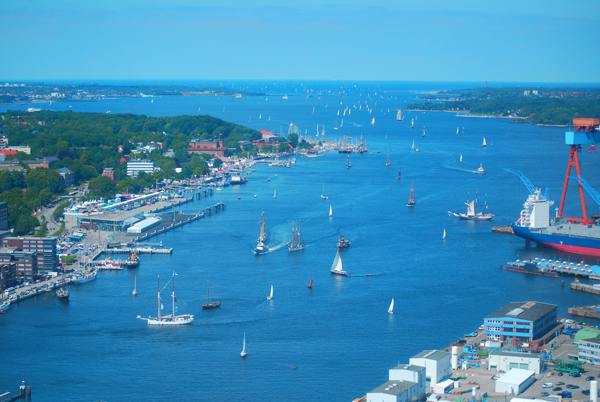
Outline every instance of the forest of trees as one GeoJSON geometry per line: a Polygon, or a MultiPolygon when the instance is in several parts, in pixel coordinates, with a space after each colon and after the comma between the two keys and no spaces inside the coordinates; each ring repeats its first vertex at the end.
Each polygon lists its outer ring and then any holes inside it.
{"type": "Polygon", "coordinates": [[[482,88],[473,90],[456,91],[455,100],[449,101],[443,96],[427,96],[422,99],[436,100],[436,102],[417,103],[408,105],[405,109],[414,110],[467,111],[474,115],[508,116],[513,115],[523,122],[548,125],[570,125],[574,117],[600,117],[600,89],[538,89],[539,95],[531,95],[532,89],[520,88],[482,88]],[[530,90],[530,95],[524,96],[526,90],[530,90]]]}

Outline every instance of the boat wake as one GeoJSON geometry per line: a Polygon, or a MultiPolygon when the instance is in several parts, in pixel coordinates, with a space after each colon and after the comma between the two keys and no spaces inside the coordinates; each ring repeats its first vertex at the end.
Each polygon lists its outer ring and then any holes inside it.
{"type": "Polygon", "coordinates": [[[448,166],[442,166],[447,169],[459,171],[464,172],[479,174],[480,173],[476,170],[472,170],[459,168],[448,166]]]}

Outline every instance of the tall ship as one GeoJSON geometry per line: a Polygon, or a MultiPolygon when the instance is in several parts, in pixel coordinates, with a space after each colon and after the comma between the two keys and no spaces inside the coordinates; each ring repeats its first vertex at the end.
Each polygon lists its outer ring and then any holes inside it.
{"type": "Polygon", "coordinates": [[[300,221],[296,227],[293,222],[292,225],[292,238],[291,242],[287,246],[289,251],[296,251],[303,250],[305,245],[306,244],[302,241],[301,230],[301,226],[300,221]]]}
{"type": "Polygon", "coordinates": [[[485,203],[484,212],[477,212],[477,196],[474,200],[470,201],[467,198],[467,202],[464,204],[467,206],[466,213],[456,213],[449,211],[448,213],[457,217],[463,220],[490,221],[496,215],[487,213],[487,200],[485,203]]]}
{"type": "Polygon", "coordinates": [[[600,256],[600,227],[598,227],[598,217],[589,217],[585,206],[584,189],[598,203],[600,203],[600,194],[581,177],[578,154],[581,150],[583,143],[591,147],[596,143],[600,142],[600,119],[594,118],[574,118],[573,123],[576,130],[565,133],[565,142],[570,148],[569,162],[559,210],[554,218],[550,218],[550,207],[554,203],[545,195],[541,195],[541,189],[534,187],[528,180],[521,178],[531,192],[524,204],[518,221],[511,225],[515,234],[528,242],[533,242],[540,246],[548,247],[571,253],[596,256],[600,256]],[[569,179],[575,179],[578,183],[578,189],[582,210],[583,217],[566,217],[563,212],[569,179]],[[576,168],[576,176],[570,176],[572,167],[576,168]]]}
{"type": "Polygon", "coordinates": [[[268,252],[268,247],[266,247],[265,242],[267,238],[267,235],[265,231],[265,222],[264,211],[262,214],[262,218],[260,224],[260,232],[256,247],[252,250],[255,255],[257,255],[264,254],[268,252]]]}
{"type": "Polygon", "coordinates": [[[78,284],[86,283],[96,279],[97,277],[97,270],[93,270],[86,274],[81,274],[77,275],[73,281],[73,283],[78,284]]]}
{"type": "Polygon", "coordinates": [[[402,121],[403,119],[401,111],[401,109],[398,109],[397,112],[396,120],[398,121],[402,121]]]}
{"type": "Polygon", "coordinates": [[[559,274],[551,269],[546,267],[541,267],[538,265],[529,261],[522,261],[518,260],[514,262],[508,262],[506,266],[500,266],[501,269],[510,271],[549,277],[559,277],[559,274]]]}
{"type": "Polygon", "coordinates": [[[411,183],[411,188],[410,197],[407,203],[408,208],[409,207],[412,207],[416,205],[416,201],[414,197],[414,183],[415,182],[411,183]]]}
{"type": "Polygon", "coordinates": [[[174,278],[176,274],[174,272],[171,280],[173,285],[172,296],[172,315],[165,315],[161,316],[161,311],[162,307],[161,298],[160,277],[158,277],[158,287],[157,310],[157,317],[152,317],[150,316],[146,318],[139,316],[137,318],[142,320],[146,320],[149,325],[181,325],[188,324],[192,322],[194,316],[189,314],[175,315],[176,310],[175,305],[176,298],[174,288],[174,278]]]}

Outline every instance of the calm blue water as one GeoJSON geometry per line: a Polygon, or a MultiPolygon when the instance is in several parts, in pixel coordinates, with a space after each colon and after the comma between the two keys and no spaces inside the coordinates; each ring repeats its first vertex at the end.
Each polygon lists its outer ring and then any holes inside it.
{"type": "MultiPolygon", "coordinates": [[[[594,296],[570,291],[559,279],[536,277],[499,270],[499,266],[511,260],[540,256],[555,259],[555,252],[525,246],[523,239],[491,232],[491,226],[514,222],[528,193],[523,183],[501,168],[521,169],[536,186],[547,187],[558,205],[568,157],[562,128],[510,124],[508,120],[462,118],[450,113],[405,113],[406,119],[398,125],[394,110],[415,99],[416,93],[394,87],[390,92],[381,84],[329,84],[333,93],[344,91],[342,95],[307,98],[303,87],[282,83],[266,92],[291,95],[286,102],[274,95],[237,100],[206,98],[145,98],[51,104],[53,110],[130,112],[151,115],[208,114],[259,129],[285,132],[292,121],[311,137],[325,124],[327,139],[338,138],[344,133],[356,138],[366,136],[371,154],[351,155],[352,169],[345,169],[346,156],[331,152],[320,158],[299,158],[291,170],[257,164],[246,186],[226,188],[211,198],[184,205],[182,211],[195,211],[221,200],[228,206],[226,211],[153,239],[175,249],[171,256],[143,256],[139,269],[100,274],[96,282],[70,287],[71,299],[67,305],[49,294],[14,305],[0,319],[0,356],[3,366],[0,387],[15,391],[22,380],[33,386],[33,401],[77,400],[164,400],[315,400],[346,401],[365,394],[386,380],[388,368],[425,349],[444,347],[481,325],[483,318],[510,301],[534,300],[558,304],[561,317],[570,306],[596,303],[594,296]],[[196,315],[193,325],[177,328],[149,328],[135,316],[155,313],[157,274],[164,284],[173,271],[177,272],[176,287],[179,311],[196,315]],[[447,211],[462,211],[469,192],[472,198],[478,189],[480,206],[485,198],[496,217],[492,222],[463,222],[448,216],[447,211]],[[329,275],[340,229],[353,245],[342,253],[344,269],[354,274],[350,278],[329,275]],[[285,247],[293,220],[301,219],[306,249],[290,254],[285,247]],[[271,252],[261,257],[251,254],[264,210],[271,252]],[[202,311],[208,279],[212,298],[224,302],[220,310],[202,311]],[[418,206],[406,208],[412,181],[418,206]],[[244,331],[247,339],[247,359],[240,359],[244,331]],[[392,296],[397,302],[394,316],[386,314],[392,296]],[[485,176],[471,173],[481,164],[487,169],[485,176]],[[275,289],[273,302],[266,301],[271,284],[275,289]],[[131,296],[135,274],[139,296],[131,296]],[[342,116],[345,106],[353,107],[351,115],[342,116]],[[323,183],[329,200],[320,199],[323,183]],[[409,151],[413,138],[419,152],[409,151]],[[412,117],[417,117],[414,130],[409,129],[412,117]],[[343,127],[336,131],[332,128],[343,119],[343,127]],[[314,275],[313,290],[305,286],[314,275]],[[392,166],[385,166],[388,149],[392,166]],[[365,111],[365,103],[373,108],[372,115],[365,111]],[[480,147],[484,136],[489,147],[480,147]],[[327,217],[331,204],[334,217],[327,217]],[[448,239],[440,240],[445,228],[448,239]],[[402,180],[395,179],[400,168],[402,180]]],[[[581,154],[583,174],[594,187],[600,188],[596,155],[585,151],[581,154]]],[[[569,193],[568,214],[581,215],[574,190],[569,193]]],[[[25,108],[31,105],[3,105],[1,110],[25,108]]],[[[597,212],[597,205],[588,199],[588,212],[597,212]]],[[[168,292],[164,292],[165,309],[169,309],[168,292]]]]}

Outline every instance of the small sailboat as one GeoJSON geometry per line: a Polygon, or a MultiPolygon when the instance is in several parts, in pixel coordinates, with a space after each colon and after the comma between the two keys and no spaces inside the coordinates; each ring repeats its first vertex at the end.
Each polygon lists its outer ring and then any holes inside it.
{"type": "Polygon", "coordinates": [[[414,150],[415,148],[415,143],[413,138],[413,142],[411,147],[410,150],[414,150]]]}
{"type": "Polygon", "coordinates": [[[389,157],[389,152],[388,150],[387,159],[386,166],[390,166],[391,164],[389,157]]]}
{"type": "Polygon", "coordinates": [[[398,109],[397,112],[396,120],[399,121],[403,120],[401,110],[402,109],[398,109]]]}
{"type": "Polygon", "coordinates": [[[273,285],[271,285],[270,295],[267,298],[267,300],[270,300],[268,301],[272,300],[273,296],[273,285]]]}
{"type": "Polygon", "coordinates": [[[312,288],[312,285],[314,277],[311,277],[311,279],[309,283],[308,285],[307,283],[307,287],[309,288],[312,288]]]}
{"type": "Polygon", "coordinates": [[[411,129],[415,128],[414,127],[414,119],[415,118],[411,119],[411,129]]]}
{"type": "Polygon", "coordinates": [[[222,305],[220,301],[212,302],[210,300],[210,290],[208,280],[207,283],[207,303],[202,305],[203,309],[207,309],[216,308],[222,305]]]}
{"type": "Polygon", "coordinates": [[[484,136],[482,146],[483,147],[485,148],[486,146],[486,140],[484,136]]]}
{"type": "Polygon", "coordinates": [[[407,204],[408,207],[412,207],[416,205],[416,202],[414,196],[414,183],[415,182],[411,183],[411,189],[410,196],[409,200],[407,204]]]}
{"type": "Polygon", "coordinates": [[[261,113],[260,115],[259,113],[259,119],[263,118],[262,117],[261,113]]]}
{"type": "Polygon", "coordinates": [[[374,127],[375,121],[375,117],[373,117],[371,122],[371,126],[372,124],[374,127]]]}
{"type": "Polygon", "coordinates": [[[401,179],[401,171],[399,170],[398,172],[397,179],[401,179]]]}
{"type": "Polygon", "coordinates": [[[276,198],[277,197],[276,192],[276,190],[274,190],[274,198],[276,198]]]}
{"type": "Polygon", "coordinates": [[[443,233],[442,239],[445,240],[446,238],[446,231],[444,228],[443,233]]]}
{"type": "Polygon", "coordinates": [[[343,271],[342,261],[340,256],[339,249],[338,247],[336,254],[333,264],[330,270],[331,273],[333,274],[345,276],[350,275],[345,271],[343,271]]]}
{"type": "Polygon", "coordinates": [[[461,153],[459,161],[462,162],[463,160],[462,154],[461,153]]]}
{"type": "Polygon", "coordinates": [[[134,276],[134,291],[133,289],[132,293],[135,297],[137,295],[136,284],[136,276],[134,276]]]}
{"type": "Polygon", "coordinates": [[[351,163],[349,158],[349,154],[348,154],[346,167],[348,170],[351,166],[351,163]]]}
{"type": "Polygon", "coordinates": [[[329,217],[332,217],[332,207],[330,204],[329,217]]]}
{"type": "Polygon", "coordinates": [[[246,357],[247,353],[246,354],[245,343],[246,345],[245,338],[245,333],[244,331],[243,345],[243,349],[241,353],[240,354],[241,357],[244,358],[246,357]]]}
{"type": "Polygon", "coordinates": [[[294,223],[292,223],[292,238],[291,242],[287,246],[289,251],[296,251],[303,250],[305,245],[306,244],[302,241],[301,232],[301,226],[300,221],[297,227],[294,226],[294,223]]]}
{"type": "Polygon", "coordinates": [[[394,308],[394,300],[393,297],[389,308],[388,311],[389,314],[392,315],[394,314],[393,310],[394,308]]]}
{"type": "Polygon", "coordinates": [[[343,119],[342,119],[340,124],[340,128],[343,127],[343,119]]]}
{"type": "Polygon", "coordinates": [[[422,137],[425,137],[426,133],[426,131],[425,127],[423,128],[422,137]]]}
{"type": "Polygon", "coordinates": [[[459,132],[459,127],[457,127],[456,133],[458,136],[459,132]]]}

